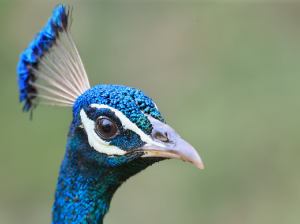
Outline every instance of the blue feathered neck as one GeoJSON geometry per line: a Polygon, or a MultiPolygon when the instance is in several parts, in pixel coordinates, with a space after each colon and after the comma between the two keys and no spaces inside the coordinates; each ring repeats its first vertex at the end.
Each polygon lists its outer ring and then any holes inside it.
{"type": "Polygon", "coordinates": [[[143,152],[136,152],[129,155],[110,157],[105,154],[99,153],[89,146],[87,137],[83,129],[75,127],[75,124],[73,123],[70,130],[67,143],[65,156],[62,163],[59,175],[53,210],[53,223],[103,223],[103,219],[109,208],[112,197],[119,186],[130,177],[134,175],[152,164],[163,159],[160,158],[140,158],[143,152]]]}

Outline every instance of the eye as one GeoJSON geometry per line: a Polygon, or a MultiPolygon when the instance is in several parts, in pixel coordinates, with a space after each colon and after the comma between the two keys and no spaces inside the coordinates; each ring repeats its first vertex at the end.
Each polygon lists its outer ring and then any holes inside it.
{"type": "Polygon", "coordinates": [[[100,137],[104,139],[111,139],[115,137],[119,134],[119,129],[118,127],[112,119],[105,117],[101,117],[97,119],[95,123],[95,130],[96,132],[99,136],[100,137]]]}

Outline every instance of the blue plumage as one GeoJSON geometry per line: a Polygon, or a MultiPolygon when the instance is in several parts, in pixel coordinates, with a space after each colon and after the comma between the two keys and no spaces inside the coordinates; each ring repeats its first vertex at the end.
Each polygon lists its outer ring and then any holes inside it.
{"type": "Polygon", "coordinates": [[[143,113],[149,114],[155,118],[165,123],[164,119],[160,113],[156,108],[151,98],[150,98],[140,90],[130,87],[115,85],[99,85],[89,89],[85,93],[78,97],[74,104],[73,109],[73,116],[76,117],[83,106],[88,105],[95,103],[100,104],[104,104],[119,110],[142,130],[147,134],[151,134],[151,124],[143,113]]]}
{"type": "Polygon", "coordinates": [[[24,110],[28,111],[34,105],[33,101],[38,97],[49,101],[51,105],[65,106],[73,106],[73,119],[68,134],[65,155],[60,169],[52,214],[52,224],[77,223],[103,223],[103,219],[109,208],[112,197],[116,190],[130,177],[143,170],[154,163],[169,158],[176,158],[196,164],[200,168],[204,168],[200,158],[193,147],[183,140],[172,128],[167,125],[152,99],[141,91],[135,88],[117,85],[99,85],[91,88],[82,62],[68,29],[68,20],[69,16],[64,5],[59,5],[54,10],[52,15],[44,29],[37,34],[27,49],[21,53],[17,69],[20,97],[21,102],[25,101],[24,110]],[[69,51],[60,40],[61,34],[65,34],[69,45],[69,51]],[[38,79],[45,81],[46,85],[37,83],[38,79]]]}
{"type": "MultiPolygon", "coordinates": [[[[66,153],[61,166],[57,187],[55,195],[55,200],[53,210],[53,223],[83,223],[98,224],[103,222],[104,216],[109,209],[111,200],[115,192],[127,179],[156,162],[163,160],[165,158],[139,158],[144,154],[141,152],[135,152],[122,156],[110,156],[96,152],[88,143],[86,135],[83,130],[73,123],[71,126],[66,148],[66,153]]],[[[78,119],[74,118],[73,121],[78,119]]],[[[140,144],[146,144],[142,142],[140,144]]]]}

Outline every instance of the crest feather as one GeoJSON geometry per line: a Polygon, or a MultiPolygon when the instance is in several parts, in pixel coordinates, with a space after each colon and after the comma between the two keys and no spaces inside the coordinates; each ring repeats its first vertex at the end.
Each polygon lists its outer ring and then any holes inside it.
{"type": "Polygon", "coordinates": [[[29,111],[34,105],[41,104],[60,106],[72,106],[78,97],[90,88],[88,77],[78,51],[70,34],[69,26],[70,14],[70,10],[66,11],[66,5],[57,5],[53,11],[52,16],[48,21],[45,27],[38,33],[25,50],[21,53],[17,69],[20,98],[20,102],[26,101],[22,110],[29,111]]]}

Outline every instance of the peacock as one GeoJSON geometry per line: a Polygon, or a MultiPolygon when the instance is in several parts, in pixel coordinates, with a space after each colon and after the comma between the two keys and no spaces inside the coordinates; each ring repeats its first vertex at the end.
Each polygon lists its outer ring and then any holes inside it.
{"type": "Polygon", "coordinates": [[[72,107],[73,117],[68,133],[65,154],[60,169],[52,213],[52,223],[103,223],[103,218],[109,209],[111,200],[117,189],[130,177],[138,173],[154,163],[170,158],[175,158],[193,163],[203,170],[203,164],[196,150],[179,136],[165,121],[153,100],[146,95],[141,90],[120,85],[106,85],[102,84],[91,87],[82,61],[70,33],[71,15],[71,8],[64,5],[58,5],[54,9],[51,17],[44,28],[37,34],[26,49],[21,53],[17,68],[20,102],[24,102],[23,111],[30,112],[39,104],[72,107]]]}

